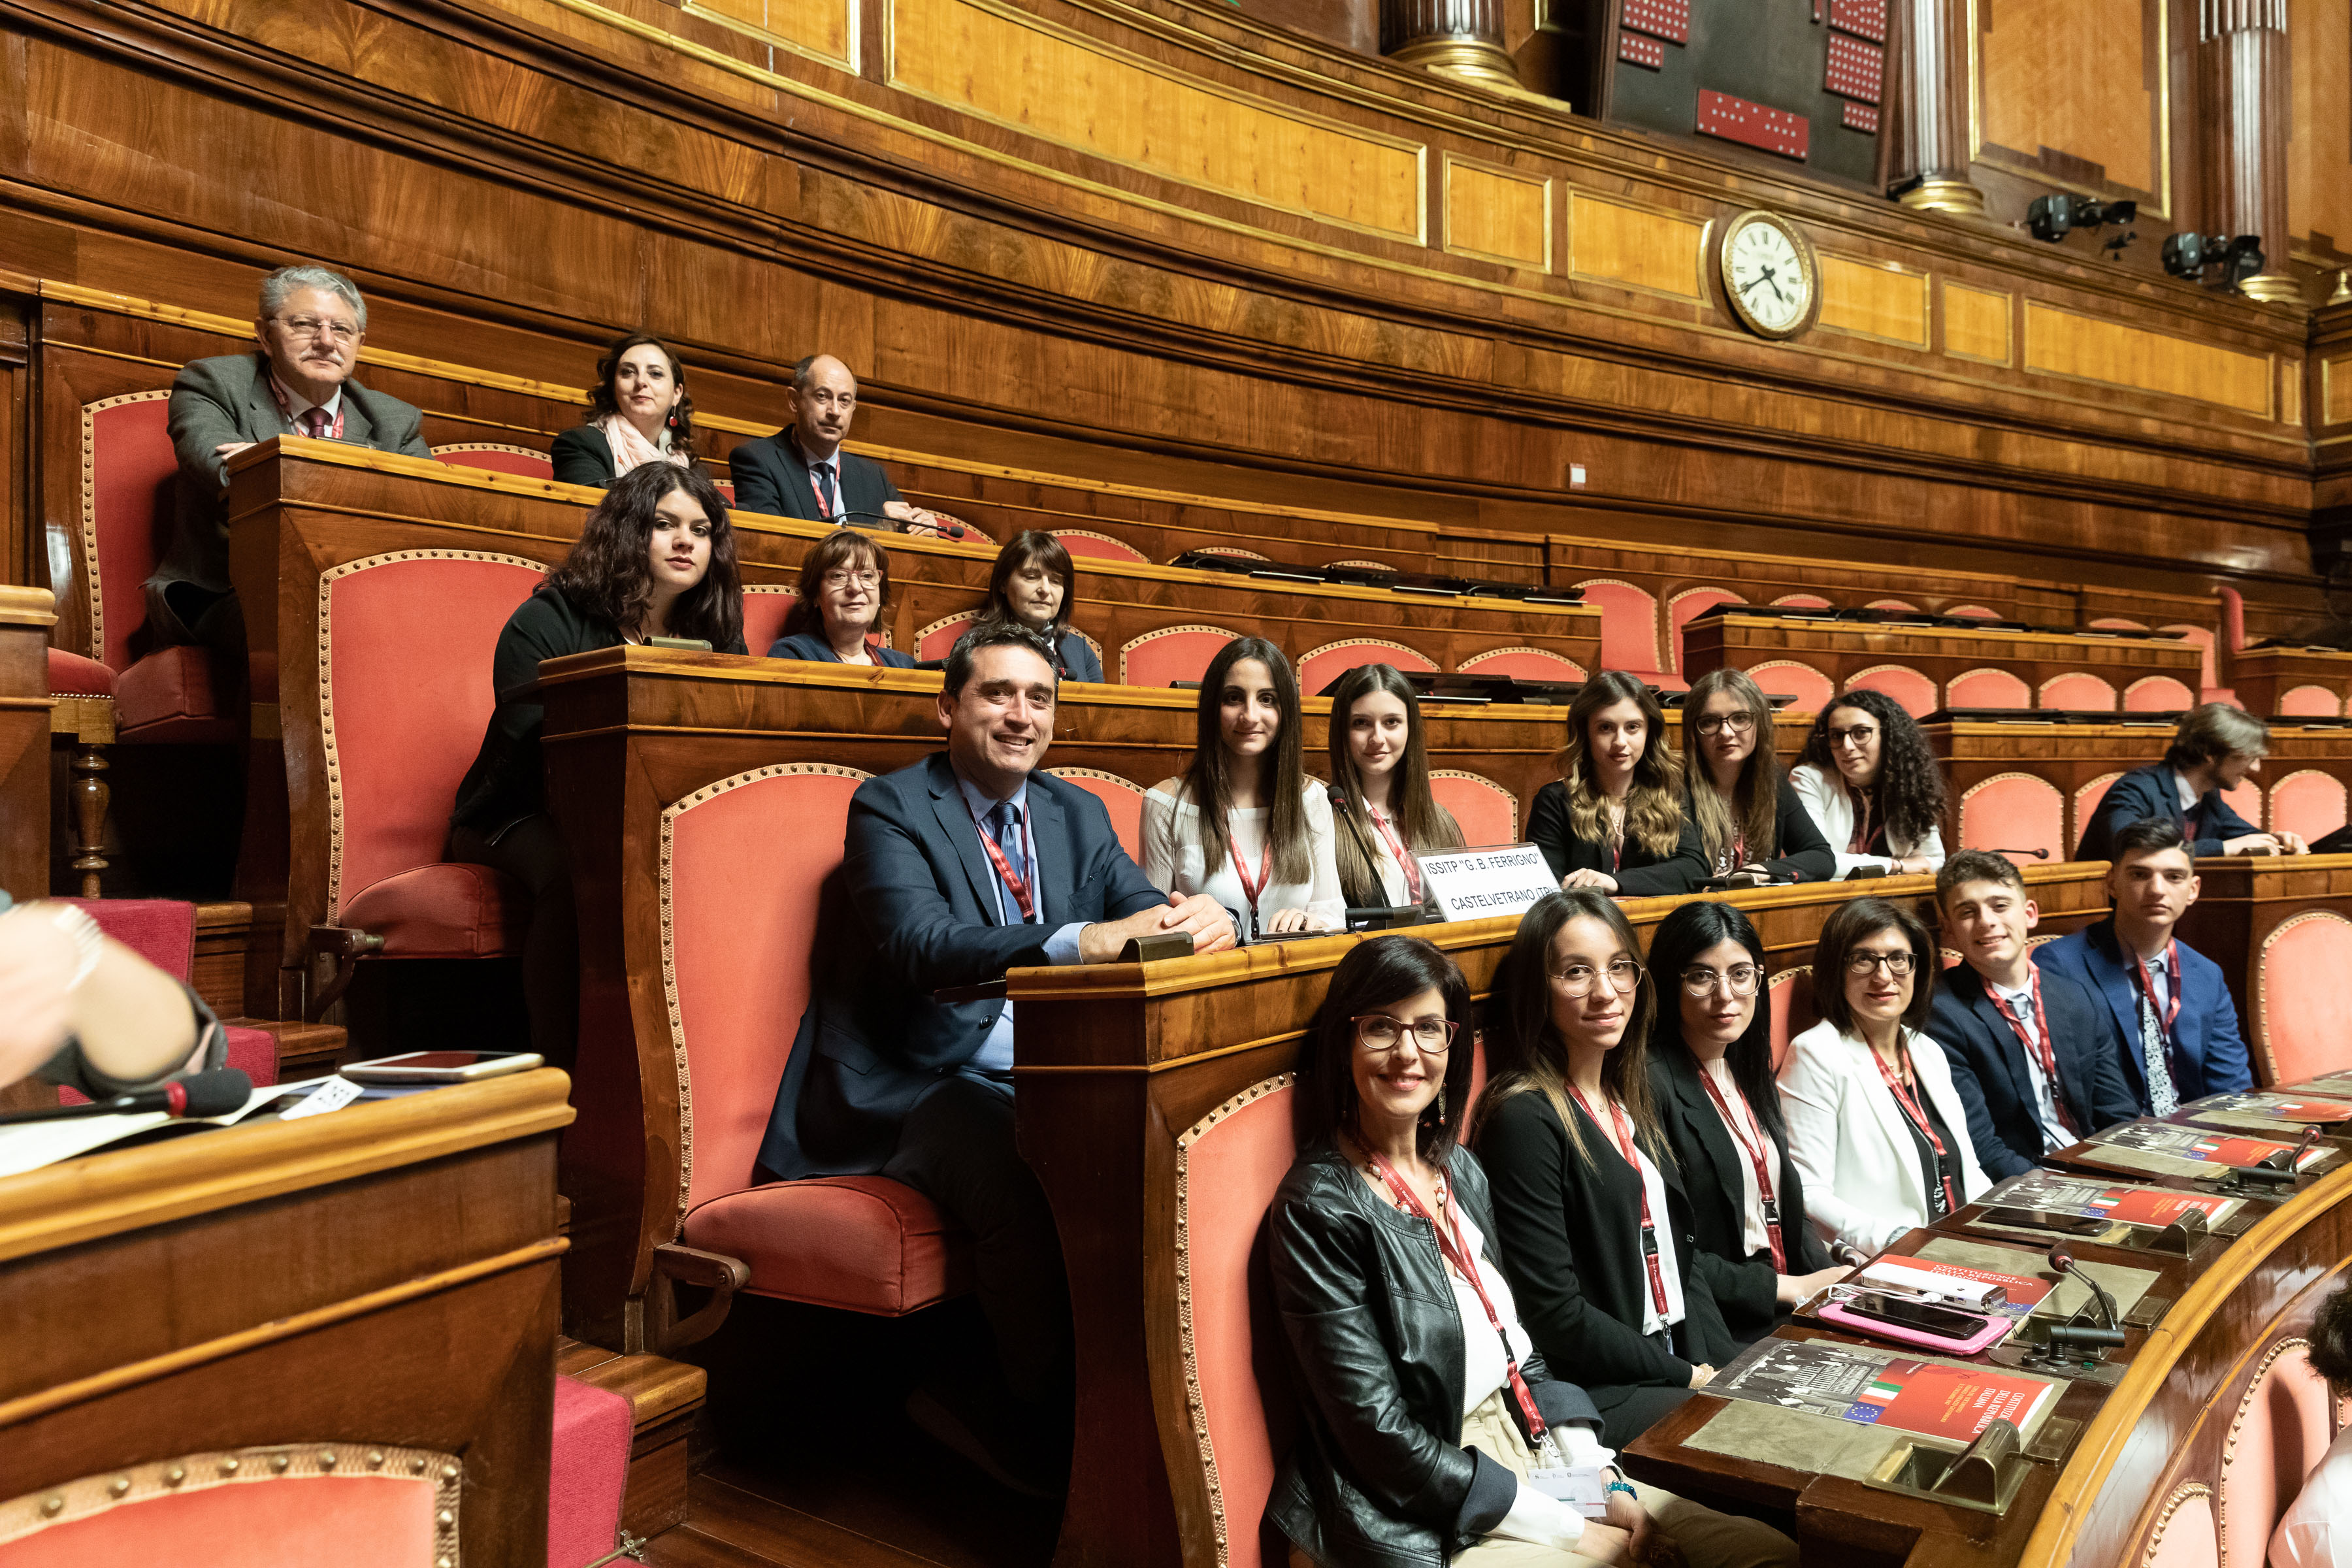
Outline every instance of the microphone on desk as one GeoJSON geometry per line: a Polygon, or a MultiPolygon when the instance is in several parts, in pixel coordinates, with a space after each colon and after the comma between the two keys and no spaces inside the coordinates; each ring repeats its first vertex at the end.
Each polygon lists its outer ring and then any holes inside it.
{"type": "MultiPolygon", "coordinates": [[[[849,526],[856,520],[867,520],[880,524],[888,531],[910,533],[916,523],[887,513],[869,511],[844,511],[836,513],[829,520],[849,526]]],[[[967,538],[968,530],[963,524],[951,519],[943,518],[935,525],[945,537],[956,540],[967,538]]]]}
{"type": "Polygon", "coordinates": [[[242,1070],[228,1068],[191,1074],[156,1088],[79,1105],[58,1105],[0,1114],[0,1124],[14,1124],[98,1116],[162,1111],[176,1119],[203,1119],[226,1114],[243,1108],[254,1089],[250,1078],[242,1070]]]}
{"type": "Polygon", "coordinates": [[[2112,1300],[2095,1279],[2081,1268],[2065,1242],[2053,1243],[2046,1256],[2051,1267],[2063,1275],[2073,1274],[2086,1285],[2098,1304],[2107,1327],[2094,1328],[2069,1323],[2053,1324],[2048,1332],[2052,1345],[2076,1348],[2121,1347],[2126,1341],[2112,1300]]]}
{"type": "Polygon", "coordinates": [[[1986,852],[2010,857],[2028,857],[2040,860],[2048,860],[2052,852],[2045,848],[1990,848],[1986,852]]]}

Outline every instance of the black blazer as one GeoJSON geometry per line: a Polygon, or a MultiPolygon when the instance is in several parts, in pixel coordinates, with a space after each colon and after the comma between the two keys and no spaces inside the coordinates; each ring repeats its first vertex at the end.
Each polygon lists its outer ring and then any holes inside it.
{"type": "MultiPolygon", "coordinates": [[[[1748,1158],[1732,1139],[1706,1089],[1697,1063],[1677,1040],[1659,1041],[1649,1055],[1649,1070],[1658,1113],[1688,1198],[1697,1249],[1730,1266],[1713,1279],[1717,1307],[1732,1337],[1747,1343],[1769,1332],[1781,1315],[1770,1251],[1748,1254],[1744,1240],[1742,1172],[1749,1169],[1748,1158]]],[[[1784,1136],[1779,1142],[1775,1184],[1789,1274],[1802,1275],[1831,1267],[1827,1247],[1806,1217],[1801,1178],[1784,1136]]]]}
{"type": "MultiPolygon", "coordinates": [[[[788,426],[775,434],[739,445],[727,455],[735,489],[735,510],[822,521],[807,466],[793,437],[793,427],[788,426]]],[[[838,491],[842,501],[839,514],[872,514],[851,521],[869,523],[877,520],[886,503],[902,499],[880,465],[842,450],[837,456],[838,491]]]]}
{"type": "MultiPolygon", "coordinates": [[[[804,631],[779,637],[767,649],[767,657],[824,662],[843,662],[824,637],[814,631],[804,631]]],[[[913,668],[919,663],[911,655],[902,650],[885,647],[874,647],[871,650],[880,666],[887,668],[913,668]]]]}
{"type": "MultiPolygon", "coordinates": [[[[1966,963],[1948,970],[1933,994],[1930,1015],[1922,1030],[1943,1048],[1958,1097],[1966,1110],[1971,1143],[1987,1175],[1997,1181],[2034,1169],[2045,1152],[2027,1066],[2025,1046],[2002,1017],[1981,975],[1966,963]]],[[[2122,1070],[2123,1044],[2111,1012],[2064,974],[2042,969],[2042,994],[2064,1104],[2083,1136],[2139,1114],[2136,1097],[2122,1070]]]]}
{"type": "MultiPolygon", "coordinates": [[[[1649,1285],[1640,1249],[1641,1181],[1601,1129],[1570,1101],[1586,1154],[1577,1155],[1550,1101],[1538,1091],[1515,1094],[1482,1114],[1476,1151],[1489,1173],[1502,1255],[1525,1328],[1549,1362],[1573,1368],[1599,1409],[1611,1411],[1638,1387],[1687,1388],[1694,1365],[1640,1332],[1649,1285]]],[[[1738,1351],[1718,1310],[1716,1285],[1732,1279],[1735,1266],[1699,1248],[1687,1194],[1671,1153],[1650,1151],[1664,1179],[1670,1212],[1653,1220],[1675,1243],[1685,1300],[1684,1343],[1700,1361],[1719,1366],[1738,1351]]]]}
{"type": "Polygon", "coordinates": [[[562,483],[605,488],[614,481],[616,466],[607,437],[594,426],[582,426],[563,431],[553,439],[551,450],[554,480],[562,483]]]}
{"type": "MultiPolygon", "coordinates": [[[[518,820],[545,810],[545,785],[541,747],[543,704],[524,689],[536,680],[541,660],[618,646],[625,640],[610,623],[583,612],[554,584],[543,582],[509,618],[496,643],[491,675],[497,703],[476,759],[458,787],[451,823],[493,835],[518,820]]],[[[740,635],[731,646],[716,651],[741,654],[746,651],[740,635]]]]}
{"type": "Polygon", "coordinates": [[[1610,874],[1617,880],[1619,892],[1627,896],[1653,896],[1696,891],[1711,874],[1696,829],[1686,810],[1683,815],[1680,835],[1674,853],[1661,860],[1628,836],[1620,865],[1612,868],[1608,845],[1577,838],[1570,828],[1565,784],[1556,780],[1538,789],[1529,813],[1527,837],[1541,850],[1556,882],[1575,869],[1590,869],[1610,874]]]}
{"type": "MultiPolygon", "coordinates": [[[[1779,784],[1774,840],[1780,855],[1760,861],[1776,879],[1812,882],[1835,880],[1836,862],[1833,850],[1804,806],[1801,799],[1784,773],[1779,784]]],[[[1696,815],[1692,804],[1696,782],[1687,783],[1684,805],[1685,822],[1696,826],[1696,815]]],[[[1737,868],[1714,865],[1708,874],[1718,875],[1737,868]]]]}
{"type": "Polygon", "coordinates": [[[1034,923],[1001,924],[994,892],[997,886],[946,752],[860,784],[849,805],[843,865],[820,894],[813,993],[785,1067],[760,1155],[760,1165],[777,1177],[874,1173],[894,1152],[902,1120],[926,1089],[961,1068],[981,1047],[1007,1003],[1003,998],[942,1003],[931,994],[1000,980],[1010,967],[1044,965],[1045,941],[1066,923],[1117,920],[1168,902],[1123,850],[1098,798],[1041,770],[1029,774],[1027,801],[1037,856],[1042,920],[1034,923]]]}
{"type": "MultiPolygon", "coordinates": [[[[2115,834],[2135,821],[2156,816],[2187,826],[2179,801],[2177,772],[2162,762],[2128,771],[2112,784],[2095,809],[2074,857],[2075,860],[2112,860],[2115,834]]],[[[2209,792],[2200,799],[2200,820],[2192,852],[2198,857],[2218,857],[2226,853],[2225,841],[2263,831],[2240,816],[2217,792],[2209,792]]]]}
{"type": "MultiPolygon", "coordinates": [[[[1318,1563],[1343,1568],[1438,1567],[1498,1525],[1516,1498],[1517,1479],[1496,1457],[1462,1447],[1465,1331],[1491,1332],[1484,1321],[1466,1331],[1431,1226],[1385,1204],[1328,1142],[1302,1152],[1278,1189],[1267,1218],[1269,1273],[1301,1394],[1302,1433],[1283,1463],[1267,1503],[1267,1516],[1318,1563]]],[[[1581,1389],[1552,1376],[1538,1349],[1520,1367],[1546,1426],[1601,1425],[1599,1412],[1581,1389]]],[[[1486,1176],[1476,1159],[1457,1148],[1447,1166],[1452,1201],[1486,1239],[1483,1258],[1491,1266],[1500,1256],[1486,1176]]]]}

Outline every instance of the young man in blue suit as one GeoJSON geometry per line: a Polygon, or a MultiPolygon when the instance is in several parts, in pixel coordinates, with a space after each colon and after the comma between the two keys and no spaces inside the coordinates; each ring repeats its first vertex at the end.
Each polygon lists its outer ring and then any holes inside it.
{"type": "Polygon", "coordinates": [[[2016,867],[2004,857],[1982,850],[1962,850],[1949,856],[1937,879],[1943,934],[1963,956],[1935,991],[1925,1031],[1942,1047],[1968,1117],[1971,1142],[1987,1174],[1998,1180],[2032,1170],[2045,1154],[2068,1147],[2090,1133],[2137,1114],[2122,1074],[2116,1023],[2096,999],[2072,980],[2037,968],[2027,939],[2039,916],[2016,867]]]}
{"type": "Polygon", "coordinates": [[[2252,1087],[2249,1058],[2233,1003],[2218,965],[2174,938],[2176,924],[2199,894],[2199,879],[2178,821],[2162,816],[2127,825],[2116,834],[2107,886],[2115,913],[2109,918],[2040,948],[2035,956],[2045,973],[2071,978],[2104,1002],[2123,1034],[2123,1073],[2142,1114],[2168,1115],[2180,1102],[2252,1087]]]}
{"type": "Polygon", "coordinates": [[[1067,1450],[1073,1385],[1071,1325],[1061,1250],[1045,1192],[1014,1147],[1013,1009],[1003,998],[949,999],[938,994],[982,986],[1015,967],[1114,960],[1130,938],[1183,931],[1206,953],[1234,943],[1230,916],[1207,897],[1175,900],[1152,885],[1122,848],[1097,798],[1038,770],[1052,736],[1057,682],[1052,650],[1027,630],[1001,625],[966,634],[949,655],[938,710],[948,751],[859,785],[849,807],[843,868],[820,916],[814,995],[801,1023],[761,1148],[761,1165],[775,1178],[880,1173],[921,1191],[974,1237],[977,1298],[994,1336],[1010,1402],[962,1388],[920,1393],[909,1406],[918,1422],[999,1478],[1027,1490],[1052,1490],[1067,1450]]]}
{"type": "Polygon", "coordinates": [[[2303,838],[2288,831],[2265,833],[2240,816],[2222,796],[2257,771],[2269,745],[2265,721],[2227,703],[2208,703],[2190,711],[2181,721],[2162,762],[2134,769],[2116,779],[2095,806],[2074,858],[2078,860],[2115,859],[2114,837],[2124,826],[2147,817],[2168,817],[2179,825],[2194,856],[2307,853],[2303,838]]]}

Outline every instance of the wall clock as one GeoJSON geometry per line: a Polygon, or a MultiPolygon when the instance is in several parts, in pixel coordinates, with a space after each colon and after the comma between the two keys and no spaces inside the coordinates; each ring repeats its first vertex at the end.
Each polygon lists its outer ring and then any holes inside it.
{"type": "Polygon", "coordinates": [[[1814,252],[1809,241],[1790,221],[1766,211],[1751,210],[1738,214],[1722,226],[1717,245],[1717,266],[1725,292],[1735,315],[1749,329],[1766,339],[1788,339],[1812,326],[1819,310],[1819,274],[1814,252]]]}

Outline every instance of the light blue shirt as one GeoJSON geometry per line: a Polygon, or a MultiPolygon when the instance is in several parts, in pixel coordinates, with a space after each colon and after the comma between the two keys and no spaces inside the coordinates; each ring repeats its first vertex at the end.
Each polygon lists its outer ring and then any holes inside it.
{"type": "MultiPolygon", "coordinates": [[[[1007,1000],[977,1053],[967,1062],[963,1070],[969,1074],[1010,1082],[1014,1051],[1013,1005],[1007,1000]]],[[[1055,931],[1043,944],[1047,962],[1055,966],[1080,963],[1079,938],[1086,922],[1076,921],[1055,931]]],[[[986,831],[980,826],[1000,804],[957,772],[957,786],[975,824],[975,833],[986,831]]],[[[1034,881],[1040,879],[1034,847],[1034,826],[1028,815],[1026,779],[1009,799],[1020,814],[1024,841],[1030,851],[1029,875],[1034,881]]],[[[1017,904],[1008,907],[1007,892],[1001,877],[992,874],[989,879],[999,923],[1012,923],[1011,916],[1018,915],[1017,904]]],[[[1043,913],[1043,884],[1038,889],[1039,912],[1043,913]]]]}

